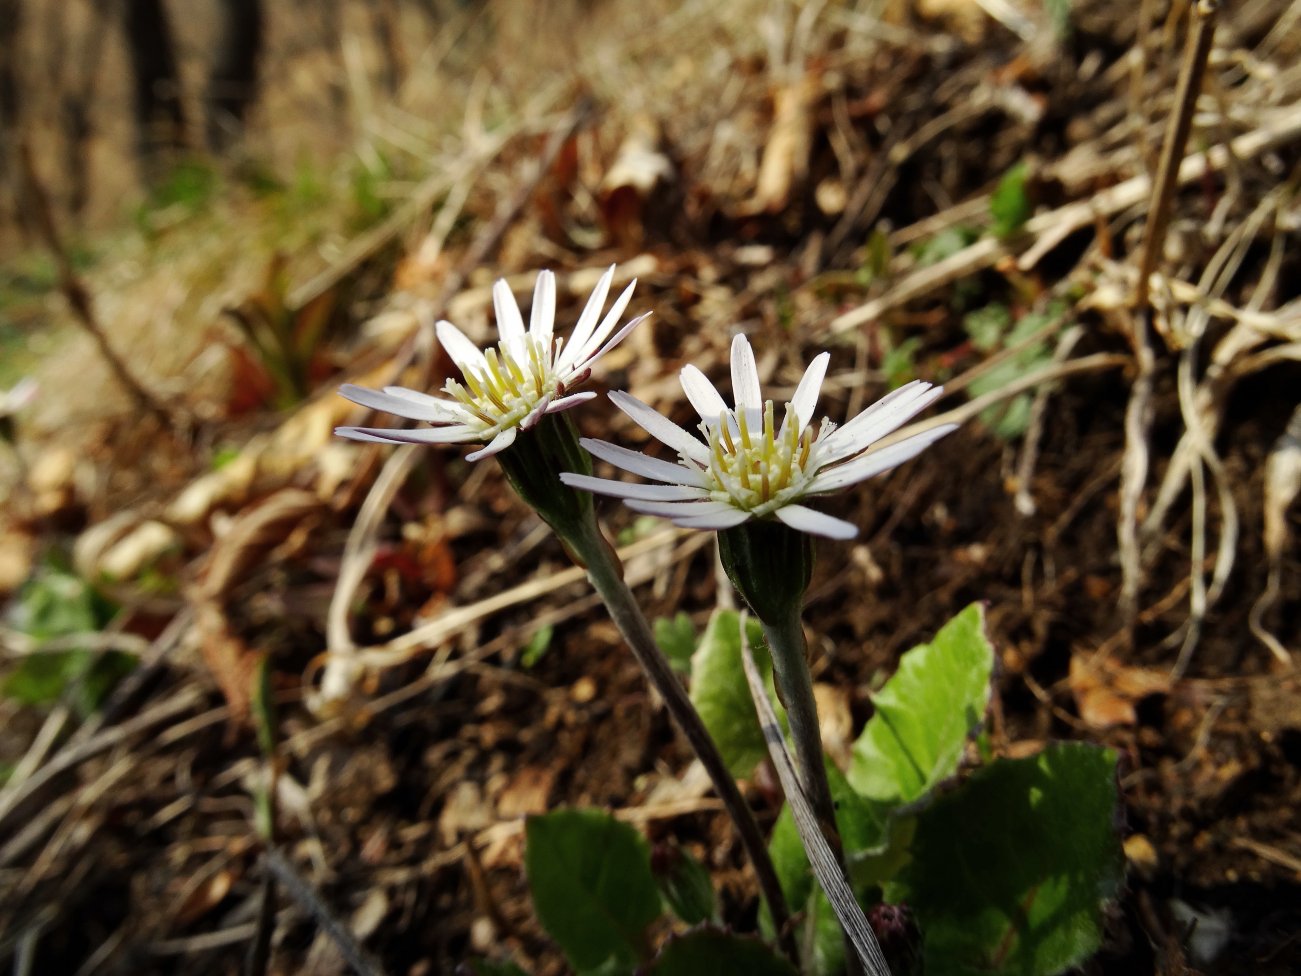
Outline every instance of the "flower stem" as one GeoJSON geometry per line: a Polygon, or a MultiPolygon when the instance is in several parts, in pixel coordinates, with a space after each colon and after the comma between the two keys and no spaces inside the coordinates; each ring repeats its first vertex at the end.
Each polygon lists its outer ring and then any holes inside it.
{"type": "MultiPolygon", "coordinates": [[[[850,876],[835,817],[835,808],[826,770],[815,698],[806,653],[807,648],[799,610],[793,609],[773,622],[761,621],[772,659],[776,689],[785,709],[794,746],[800,784],[808,798],[824,836],[839,862],[846,879],[850,876]]],[[[852,942],[846,932],[846,963],[851,973],[861,972],[852,942]]]]}
{"type": "Polygon", "coordinates": [[[736,829],[755,872],[785,953],[795,962],[796,951],[789,924],[789,912],[782,889],[758,824],[683,686],[655,641],[650,627],[625,580],[618,558],[593,518],[583,533],[565,537],[573,553],[586,567],[589,579],[643,670],[664,701],[672,718],[705,768],[736,829]]]}

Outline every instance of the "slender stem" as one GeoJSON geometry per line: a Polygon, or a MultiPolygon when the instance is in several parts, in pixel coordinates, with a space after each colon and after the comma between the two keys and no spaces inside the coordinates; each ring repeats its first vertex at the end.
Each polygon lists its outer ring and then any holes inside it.
{"type": "Polygon", "coordinates": [[[1162,251],[1179,171],[1190,132],[1194,111],[1211,51],[1219,6],[1218,0],[1198,0],[1191,13],[1192,22],[1175,94],[1175,110],[1170,117],[1158,167],[1140,256],[1135,309],[1141,312],[1148,304],[1150,279],[1162,251]]]}
{"type": "Polygon", "coordinates": [[[834,804],[825,768],[819,724],[811,677],[806,660],[806,647],[801,620],[794,613],[789,619],[773,624],[763,623],[763,629],[771,652],[777,689],[786,712],[794,745],[801,783],[831,845],[844,865],[844,858],[834,813],[834,804]]]}
{"type": "Polygon", "coordinates": [[[581,534],[565,533],[566,541],[586,567],[589,579],[643,670],[663,699],[672,718],[709,774],[715,789],[737,829],[743,846],[754,868],[762,894],[767,903],[784,951],[795,962],[797,955],[789,924],[789,912],[783,892],[759,826],[682,684],[656,643],[649,625],[625,580],[618,559],[593,517],[581,534]]]}
{"type": "Polygon", "coordinates": [[[26,184],[25,189],[39,232],[54,257],[65,298],[73,311],[75,320],[91,337],[114,376],[141,410],[153,415],[165,430],[174,427],[173,419],[159,401],[149,393],[112,346],[94,310],[89,290],[76,272],[64,241],[58,231],[48,195],[37,175],[29,144],[20,143],[19,158],[26,184]]]}
{"type": "MultiPolygon", "coordinates": [[[[806,655],[806,645],[799,609],[794,609],[773,623],[761,621],[770,651],[778,695],[785,709],[794,746],[800,783],[811,805],[825,838],[835,855],[846,878],[850,876],[835,816],[835,808],[826,770],[815,698],[806,655]]],[[[861,972],[852,939],[846,931],[846,964],[851,973],[861,972]]]]}

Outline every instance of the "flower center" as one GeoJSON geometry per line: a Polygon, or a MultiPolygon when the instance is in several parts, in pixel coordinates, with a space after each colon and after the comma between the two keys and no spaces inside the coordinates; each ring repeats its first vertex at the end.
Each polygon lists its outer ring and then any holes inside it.
{"type": "Polygon", "coordinates": [[[738,410],[722,414],[717,425],[702,424],[701,428],[709,442],[710,458],[707,474],[713,493],[725,495],[725,500],[745,510],[764,514],[782,505],[803,488],[814,445],[813,429],[800,425],[789,403],[785,408],[785,417],[780,429],[776,429],[774,403],[770,400],[765,403],[762,414],[757,410],[738,410]]]}
{"type": "Polygon", "coordinates": [[[465,382],[448,379],[443,391],[462,404],[480,423],[485,431],[501,431],[517,424],[535,410],[540,402],[555,392],[557,384],[549,351],[534,336],[525,336],[525,359],[522,363],[508,351],[504,342],[485,350],[486,369],[476,371],[467,365],[460,366],[465,382]]]}

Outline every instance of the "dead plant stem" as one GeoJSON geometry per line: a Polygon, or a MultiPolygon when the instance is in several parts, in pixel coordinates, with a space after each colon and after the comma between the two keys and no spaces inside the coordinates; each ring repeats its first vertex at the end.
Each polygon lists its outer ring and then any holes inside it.
{"type": "Polygon", "coordinates": [[[1219,0],[1197,0],[1191,10],[1192,24],[1175,93],[1175,111],[1171,116],[1160,156],[1153,189],[1153,203],[1149,210],[1140,257],[1135,309],[1140,312],[1147,307],[1149,296],[1149,280],[1162,251],[1180,166],[1191,129],[1192,119],[1213,41],[1219,0]]]}
{"type": "Polygon", "coordinates": [[[308,911],[333,942],[348,965],[360,976],[382,976],[384,970],[364,949],[344,923],[336,917],[319,893],[277,849],[267,850],[263,860],[264,868],[280,883],[299,906],[308,911]]]}
{"type": "Polygon", "coordinates": [[[43,238],[57,265],[61,288],[76,320],[91,337],[108,367],[139,409],[154,416],[165,430],[173,429],[173,419],[162,405],[143,385],[113,348],[95,313],[90,292],[74,268],[66,246],[57,228],[48,195],[36,172],[29,145],[23,142],[18,149],[28,196],[39,234],[43,238]]]}

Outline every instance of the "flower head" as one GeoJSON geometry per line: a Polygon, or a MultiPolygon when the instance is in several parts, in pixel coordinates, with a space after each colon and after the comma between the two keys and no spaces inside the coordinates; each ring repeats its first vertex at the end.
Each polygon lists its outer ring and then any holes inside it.
{"type": "Polygon", "coordinates": [[[894,468],[957,427],[953,424],[941,425],[872,452],[867,449],[940,397],[942,389],[917,380],[892,392],[840,427],[825,419],[815,428],[814,411],[830,357],[824,351],[809,364],[791,400],[780,408],[762,398],[753,351],[745,337],[737,335],[731,347],[731,366],[734,406],[729,407],[712,383],[695,366],[687,365],[680,374],[681,386],[701,419],[699,439],[627,393],[611,392],[613,402],[643,429],[679,454],[678,465],[597,440],[584,438],[580,443],[593,455],[658,484],[627,483],[572,473],[561,474],[562,482],[573,487],[623,498],[635,511],[666,517],[679,526],[723,530],[752,520],[773,517],[794,530],[840,539],[854,538],[857,527],[797,502],[852,485],[894,468]]]}
{"type": "Polygon", "coordinates": [[[482,443],[487,446],[466,456],[472,461],[499,453],[514,443],[519,430],[530,430],[547,414],[562,412],[596,396],[593,392],[570,392],[590,375],[592,364],[621,341],[646,315],[639,316],[615,331],[636,285],[635,280],[622,292],[604,318],[600,319],[614,272],[612,265],[599,280],[567,342],[553,333],[556,299],[555,277],[549,270],[539,273],[527,331],[513,293],[503,279],[496,282],[492,291],[500,339],[496,346],[481,350],[449,321],[438,321],[435,331],[445,351],[461,371],[462,379],[447,379],[444,399],[401,387],[385,387],[381,392],[348,384],[341,387],[340,394],[361,405],[433,425],[418,429],[339,427],[335,432],[350,439],[388,443],[443,444],[482,443]]]}

